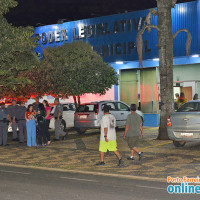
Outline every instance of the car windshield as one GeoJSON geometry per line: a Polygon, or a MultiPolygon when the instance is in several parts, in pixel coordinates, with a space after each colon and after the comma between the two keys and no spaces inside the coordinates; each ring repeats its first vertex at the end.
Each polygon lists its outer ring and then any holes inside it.
{"type": "Polygon", "coordinates": [[[96,112],[97,110],[97,104],[86,104],[84,105],[80,105],[77,110],[76,112],[96,112]]]}
{"type": "Polygon", "coordinates": [[[200,102],[189,102],[187,103],[186,103],[181,107],[176,111],[178,112],[200,112],[200,102]]]}

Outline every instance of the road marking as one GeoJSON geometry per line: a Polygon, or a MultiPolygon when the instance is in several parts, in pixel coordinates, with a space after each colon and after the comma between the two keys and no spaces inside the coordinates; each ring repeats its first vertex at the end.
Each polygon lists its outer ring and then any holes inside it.
{"type": "Polygon", "coordinates": [[[147,188],[151,189],[164,190],[166,191],[166,188],[152,187],[140,185],[136,185],[136,187],[147,188]]]}
{"type": "Polygon", "coordinates": [[[19,174],[30,175],[31,173],[20,172],[12,171],[0,170],[0,172],[11,173],[19,174]]]}
{"type": "Polygon", "coordinates": [[[93,182],[99,182],[95,180],[83,179],[75,178],[69,177],[59,177],[62,179],[66,179],[80,181],[93,182]]]}
{"type": "Polygon", "coordinates": [[[173,141],[171,141],[169,142],[160,144],[148,146],[143,148],[139,148],[142,150],[154,147],[163,146],[164,145],[173,143],[173,141]]]}
{"type": "Polygon", "coordinates": [[[154,127],[150,128],[142,128],[145,130],[157,130],[159,128],[157,127],[154,127]]]}

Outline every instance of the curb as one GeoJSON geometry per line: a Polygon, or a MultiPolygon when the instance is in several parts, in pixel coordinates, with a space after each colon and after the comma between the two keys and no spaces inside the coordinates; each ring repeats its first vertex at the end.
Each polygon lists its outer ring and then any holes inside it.
{"type": "Polygon", "coordinates": [[[139,176],[127,175],[119,174],[115,174],[100,172],[93,172],[78,170],[69,170],[65,169],[51,168],[43,167],[33,166],[29,166],[13,164],[1,163],[0,161],[0,166],[14,167],[17,168],[29,169],[49,171],[65,172],[74,173],[85,174],[90,175],[101,176],[105,176],[117,178],[122,178],[138,180],[148,181],[161,182],[167,182],[167,180],[163,178],[155,178],[139,176]]]}

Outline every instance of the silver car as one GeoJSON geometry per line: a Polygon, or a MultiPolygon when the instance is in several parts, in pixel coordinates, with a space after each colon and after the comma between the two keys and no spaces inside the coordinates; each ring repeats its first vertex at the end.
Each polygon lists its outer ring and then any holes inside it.
{"type": "MultiPolygon", "coordinates": [[[[82,134],[88,129],[96,128],[100,128],[101,119],[103,115],[104,115],[103,110],[104,105],[108,105],[110,108],[110,113],[114,115],[116,119],[116,126],[119,127],[125,126],[127,117],[130,113],[130,109],[128,105],[120,101],[97,101],[99,102],[94,102],[82,104],[78,107],[75,113],[74,122],[75,129],[81,134],[82,134]]],[[[143,114],[142,112],[137,110],[136,112],[142,117],[142,121],[144,118],[143,114]]]]}
{"type": "Polygon", "coordinates": [[[171,140],[173,140],[173,142],[176,147],[180,147],[184,146],[187,141],[200,141],[200,103],[199,99],[194,101],[190,101],[186,103],[174,113],[169,116],[167,125],[168,127],[168,135],[171,140]]]}

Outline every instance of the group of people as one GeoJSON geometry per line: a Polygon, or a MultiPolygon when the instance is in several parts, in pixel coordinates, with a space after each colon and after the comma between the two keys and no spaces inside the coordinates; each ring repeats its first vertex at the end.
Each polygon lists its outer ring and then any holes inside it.
{"type": "MultiPolygon", "coordinates": [[[[98,166],[105,165],[104,158],[104,154],[108,151],[112,151],[117,156],[118,160],[118,166],[120,166],[123,164],[122,159],[122,157],[119,152],[117,148],[116,133],[115,126],[116,128],[116,121],[115,117],[111,114],[109,113],[110,109],[110,107],[106,105],[103,107],[104,115],[101,121],[101,132],[99,149],[100,153],[100,160],[101,161],[96,164],[98,166]]],[[[131,104],[130,108],[131,112],[132,113],[128,115],[124,134],[124,139],[126,139],[129,147],[131,151],[131,156],[126,159],[129,160],[134,160],[135,158],[135,153],[137,153],[139,157],[139,161],[142,159],[143,153],[138,150],[138,145],[140,136],[144,138],[144,134],[142,124],[142,120],[141,116],[136,113],[136,108],[137,108],[136,104],[131,104]]]]}
{"type": "MultiPolygon", "coordinates": [[[[177,93],[175,94],[176,100],[174,103],[174,109],[177,110],[184,104],[189,101],[187,99],[185,96],[184,92],[181,92],[179,96],[179,93],[177,93]]],[[[198,95],[199,94],[195,93],[193,99],[194,100],[198,100],[198,95]]]]}
{"type": "Polygon", "coordinates": [[[28,108],[25,107],[25,103],[22,101],[18,107],[16,100],[12,100],[12,105],[8,105],[7,109],[4,103],[1,104],[0,111],[0,145],[7,146],[7,139],[8,125],[10,124],[12,127],[13,137],[13,141],[18,141],[21,143],[27,142],[27,146],[37,146],[36,135],[36,131],[38,134],[38,145],[43,146],[50,145],[51,141],[50,137],[49,126],[51,118],[54,117],[55,119],[55,141],[58,138],[60,133],[65,137],[66,133],[61,130],[60,126],[62,115],[63,110],[61,104],[59,103],[59,99],[55,99],[54,103],[55,103],[56,107],[53,116],[51,116],[51,109],[47,101],[45,100],[41,103],[39,102],[39,98],[37,95],[35,103],[28,105],[28,108]],[[17,128],[20,130],[18,135],[17,128]],[[37,128],[36,126],[37,123],[37,128]]]}

